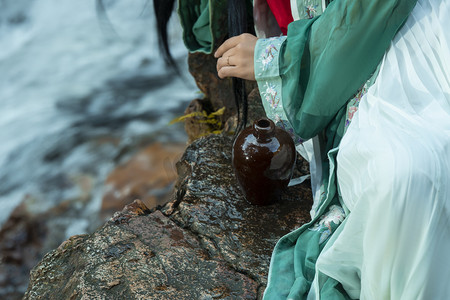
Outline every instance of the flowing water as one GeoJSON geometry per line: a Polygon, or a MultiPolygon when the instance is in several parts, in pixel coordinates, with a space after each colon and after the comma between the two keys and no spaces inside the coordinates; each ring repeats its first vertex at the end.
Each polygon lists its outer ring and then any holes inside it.
{"type": "MultiPolygon", "coordinates": [[[[45,211],[69,199],[82,198],[79,215],[65,225],[66,237],[86,232],[99,210],[104,180],[117,163],[140,146],[156,141],[165,142],[184,142],[186,138],[180,125],[168,127],[168,121],[182,113],[188,102],[196,96],[197,89],[193,81],[181,80],[170,73],[162,62],[157,45],[151,0],[103,0],[108,18],[99,17],[96,12],[96,2],[92,0],[0,0],[0,225],[4,223],[13,209],[25,198],[35,212],[45,211]]],[[[182,44],[180,28],[175,14],[170,23],[170,38],[174,55],[186,74],[187,52],[182,44]]]]}

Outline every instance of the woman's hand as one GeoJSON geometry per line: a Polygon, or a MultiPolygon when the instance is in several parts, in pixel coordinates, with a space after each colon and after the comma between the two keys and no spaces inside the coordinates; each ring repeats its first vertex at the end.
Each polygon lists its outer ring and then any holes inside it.
{"type": "Polygon", "coordinates": [[[254,63],[253,59],[255,46],[257,41],[257,37],[247,33],[245,33],[238,36],[233,37],[225,41],[217,50],[214,55],[217,59],[217,70],[219,78],[232,77],[237,77],[248,80],[255,80],[254,69],[254,63]]]}

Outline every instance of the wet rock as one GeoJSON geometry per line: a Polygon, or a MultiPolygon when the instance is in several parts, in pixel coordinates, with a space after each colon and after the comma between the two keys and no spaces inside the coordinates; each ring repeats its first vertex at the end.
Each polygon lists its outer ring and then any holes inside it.
{"type": "MultiPolygon", "coordinates": [[[[46,256],[31,272],[30,284],[24,299],[261,299],[265,287],[271,253],[276,242],[280,237],[307,222],[312,201],[308,183],[288,188],[279,202],[272,205],[261,207],[251,205],[244,198],[235,179],[231,166],[231,150],[232,138],[221,135],[210,135],[196,141],[188,147],[177,165],[178,178],[172,200],[163,207],[150,211],[143,202],[137,200],[120,212],[115,214],[105,225],[90,235],[74,236],[46,256]]],[[[294,177],[308,173],[308,165],[299,158],[294,177]]]]}
{"type": "Polygon", "coordinates": [[[129,203],[136,199],[140,199],[150,208],[164,205],[169,200],[177,177],[175,164],[181,156],[186,146],[183,144],[166,144],[156,143],[147,147],[135,155],[127,162],[117,167],[114,171],[110,173],[106,180],[106,190],[102,200],[102,217],[111,216],[114,212],[119,210],[129,203]]]}
{"type": "Polygon", "coordinates": [[[213,109],[217,110],[223,107],[227,107],[228,111],[225,119],[236,113],[232,85],[232,81],[230,78],[224,79],[220,79],[217,74],[216,64],[217,60],[213,55],[198,52],[196,53],[189,53],[188,59],[189,71],[195,79],[197,85],[206,98],[210,101],[213,109]]]}
{"type": "MultiPolygon", "coordinates": [[[[236,114],[230,115],[225,114],[227,120],[221,116],[211,119],[206,118],[203,114],[201,115],[195,115],[184,120],[185,124],[185,130],[188,136],[188,144],[190,144],[197,139],[213,133],[221,132],[233,135],[238,125],[238,119],[236,114]]],[[[252,124],[254,120],[261,118],[266,116],[261,100],[258,88],[254,88],[248,95],[248,99],[247,100],[248,104],[247,125],[252,124]]],[[[203,112],[207,114],[210,114],[214,112],[209,99],[194,99],[185,110],[184,115],[190,115],[203,112]]]]}
{"type": "MultiPolygon", "coordinates": [[[[199,52],[194,53],[189,53],[188,60],[189,70],[195,80],[197,85],[204,96],[200,103],[197,99],[191,103],[192,107],[187,109],[187,112],[206,110],[208,112],[213,112],[225,107],[225,112],[221,117],[220,121],[226,132],[234,131],[236,126],[230,126],[235,124],[232,119],[236,117],[236,107],[232,81],[231,78],[220,79],[217,74],[216,64],[218,60],[211,54],[206,54],[199,52]]],[[[198,130],[210,129],[206,126],[202,127],[201,123],[196,122],[185,127],[189,137],[193,136],[197,138],[190,138],[190,142],[199,137],[206,134],[198,134],[198,130]]],[[[246,91],[248,96],[257,87],[256,83],[252,81],[245,81],[246,91]]],[[[249,106],[249,113],[251,111],[249,106]]]]}
{"type": "MultiPolygon", "coordinates": [[[[212,255],[220,256],[237,270],[247,274],[261,284],[265,285],[272,248],[280,237],[310,220],[309,211],[312,204],[311,193],[308,183],[288,188],[282,197],[281,201],[272,205],[262,207],[249,204],[239,189],[231,165],[231,152],[232,138],[222,136],[210,136],[199,140],[190,145],[177,165],[179,176],[176,190],[178,198],[166,206],[163,211],[179,224],[197,234],[212,255]]],[[[306,162],[299,157],[297,165],[295,177],[303,175],[308,172],[308,167],[306,162]]]]}
{"type": "Polygon", "coordinates": [[[184,121],[184,127],[186,132],[188,136],[188,144],[201,137],[210,134],[215,131],[222,129],[222,120],[221,116],[215,117],[209,120],[205,115],[208,115],[214,112],[214,111],[209,100],[205,99],[193,99],[185,110],[184,115],[188,117],[184,121]]]}
{"type": "Polygon", "coordinates": [[[255,299],[257,294],[257,282],[234,270],[222,261],[211,258],[202,247],[201,242],[194,234],[180,227],[159,211],[149,214],[142,202],[136,200],[132,205],[125,208],[121,213],[117,213],[108,223],[91,235],[74,236],[46,256],[31,272],[31,283],[23,299],[255,299]]]}

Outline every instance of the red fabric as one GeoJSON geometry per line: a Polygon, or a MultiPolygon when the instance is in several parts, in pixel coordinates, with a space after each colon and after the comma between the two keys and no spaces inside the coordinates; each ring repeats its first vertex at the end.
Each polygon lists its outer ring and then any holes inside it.
{"type": "Polygon", "coordinates": [[[267,0],[267,2],[271,10],[274,15],[281,30],[284,35],[288,34],[287,33],[287,30],[288,24],[292,22],[293,20],[292,14],[291,11],[290,0],[267,0]]]}

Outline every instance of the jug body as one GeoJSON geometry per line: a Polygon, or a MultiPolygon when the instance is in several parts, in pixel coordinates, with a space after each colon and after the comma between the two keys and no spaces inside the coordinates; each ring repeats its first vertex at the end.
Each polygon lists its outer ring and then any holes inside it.
{"type": "Polygon", "coordinates": [[[290,135],[284,130],[276,126],[270,119],[262,118],[254,122],[253,125],[246,128],[237,136],[233,145],[232,158],[233,167],[236,177],[243,192],[246,198],[250,203],[258,205],[267,205],[279,200],[282,192],[287,186],[291,178],[296,160],[296,152],[294,143],[290,135]]]}

